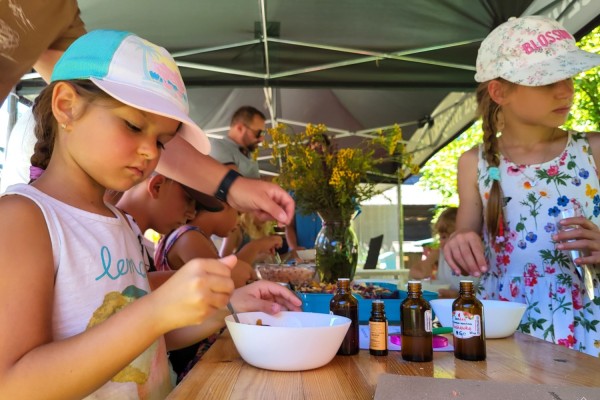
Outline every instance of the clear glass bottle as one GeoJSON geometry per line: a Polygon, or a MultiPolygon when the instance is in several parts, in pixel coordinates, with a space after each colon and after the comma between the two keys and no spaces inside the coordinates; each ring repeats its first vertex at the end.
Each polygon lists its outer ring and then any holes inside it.
{"type": "Polygon", "coordinates": [[[432,313],[430,304],[423,298],[422,291],[421,282],[412,280],[408,282],[408,297],[401,303],[400,308],[401,327],[402,343],[401,348],[402,358],[407,361],[425,362],[432,361],[433,355],[432,313]]]}
{"type": "Polygon", "coordinates": [[[369,321],[370,340],[369,351],[371,355],[378,356],[384,356],[388,355],[388,322],[385,313],[384,304],[384,300],[373,300],[371,315],[369,321]]]}
{"type": "Polygon", "coordinates": [[[336,292],[330,302],[330,314],[332,314],[346,317],[351,320],[351,324],[341,345],[337,354],[342,355],[353,355],[358,353],[359,349],[359,331],[358,308],[358,300],[351,294],[350,287],[350,280],[347,278],[339,278],[337,282],[337,287],[336,292]]]}
{"type": "Polygon", "coordinates": [[[473,289],[473,282],[468,280],[461,280],[460,285],[459,297],[452,303],[452,316],[454,352],[456,358],[471,361],[478,361],[485,360],[486,354],[484,315],[483,305],[475,296],[473,289]]]}

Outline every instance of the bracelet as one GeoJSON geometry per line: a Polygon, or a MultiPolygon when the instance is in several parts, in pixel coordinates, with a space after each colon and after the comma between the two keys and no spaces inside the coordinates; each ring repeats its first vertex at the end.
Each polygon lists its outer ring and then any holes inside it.
{"type": "Polygon", "coordinates": [[[223,202],[227,202],[227,195],[230,188],[233,183],[237,178],[241,176],[241,174],[234,170],[230,169],[224,177],[221,182],[214,196],[214,197],[223,202]]]}

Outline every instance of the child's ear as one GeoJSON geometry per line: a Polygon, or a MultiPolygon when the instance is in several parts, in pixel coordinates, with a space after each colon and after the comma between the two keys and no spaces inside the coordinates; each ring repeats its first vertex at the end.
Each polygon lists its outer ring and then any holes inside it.
{"type": "Polygon", "coordinates": [[[166,181],[166,177],[162,175],[158,174],[157,174],[153,176],[148,180],[147,189],[147,190],[149,194],[152,199],[156,199],[159,197],[159,193],[163,186],[163,185],[166,181]]]}
{"type": "Polygon", "coordinates": [[[503,105],[506,101],[507,86],[501,82],[497,80],[491,80],[488,85],[488,92],[492,100],[499,105],[503,105]]]}
{"type": "Polygon", "coordinates": [[[52,101],[52,111],[59,125],[64,124],[69,124],[79,116],[84,109],[85,106],[85,102],[77,92],[74,87],[74,86],[66,82],[57,82],[53,88],[52,101]]]}

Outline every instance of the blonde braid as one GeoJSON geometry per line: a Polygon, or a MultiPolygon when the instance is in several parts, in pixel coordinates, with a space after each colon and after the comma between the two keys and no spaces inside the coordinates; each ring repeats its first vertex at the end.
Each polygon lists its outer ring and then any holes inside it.
{"type": "Polygon", "coordinates": [[[57,130],[57,123],[52,112],[52,107],[51,103],[54,84],[51,84],[40,92],[35,101],[32,111],[35,121],[35,126],[34,130],[37,141],[34,147],[34,152],[30,159],[31,165],[46,170],[53,151],[54,142],[57,130]]]}
{"type": "MultiPolygon", "coordinates": [[[[489,167],[498,167],[500,162],[497,134],[498,122],[497,118],[500,111],[499,105],[492,100],[488,91],[488,82],[483,82],[477,89],[478,112],[482,119],[484,154],[485,159],[489,167]]],[[[503,230],[504,213],[503,206],[503,195],[500,182],[496,180],[492,180],[489,195],[485,212],[486,222],[486,226],[490,240],[494,240],[503,230]]]]}

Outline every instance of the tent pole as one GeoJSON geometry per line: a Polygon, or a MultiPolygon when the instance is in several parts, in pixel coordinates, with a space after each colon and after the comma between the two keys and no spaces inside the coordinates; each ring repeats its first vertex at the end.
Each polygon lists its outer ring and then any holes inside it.
{"type": "Polygon", "coordinates": [[[402,167],[397,167],[397,199],[398,228],[398,236],[399,248],[398,252],[399,262],[398,269],[405,269],[404,262],[403,246],[404,238],[404,220],[402,198],[401,194],[402,178],[403,174],[402,171],[402,167]]]}

